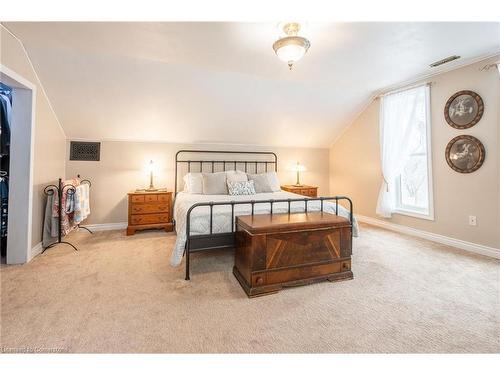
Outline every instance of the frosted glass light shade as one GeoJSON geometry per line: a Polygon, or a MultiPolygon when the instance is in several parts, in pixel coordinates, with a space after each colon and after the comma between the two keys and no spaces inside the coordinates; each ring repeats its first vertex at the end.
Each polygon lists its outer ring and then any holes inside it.
{"type": "Polygon", "coordinates": [[[295,45],[291,44],[293,45],[287,45],[282,47],[276,51],[276,53],[279,59],[287,63],[291,61],[293,62],[297,61],[303,57],[305,53],[305,48],[301,46],[295,45]]]}
{"type": "Polygon", "coordinates": [[[302,58],[310,47],[310,42],[305,38],[298,36],[288,36],[278,40],[273,44],[273,48],[275,52],[279,59],[287,63],[291,68],[294,63],[302,58]]]}

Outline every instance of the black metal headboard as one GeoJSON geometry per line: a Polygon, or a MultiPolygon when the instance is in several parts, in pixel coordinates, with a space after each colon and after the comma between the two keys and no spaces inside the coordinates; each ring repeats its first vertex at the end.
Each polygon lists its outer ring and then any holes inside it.
{"type": "Polygon", "coordinates": [[[187,165],[187,173],[191,172],[195,170],[199,172],[204,171],[204,166],[209,166],[208,172],[215,172],[217,167],[222,171],[231,170],[235,170],[241,167],[246,172],[250,172],[259,173],[259,166],[262,166],[261,171],[267,172],[274,164],[274,171],[277,171],[278,161],[277,156],[274,152],[256,151],[242,151],[186,150],[181,150],[176,153],[175,162],[175,195],[177,195],[178,189],[179,167],[183,165],[187,165]],[[205,159],[202,157],[208,155],[220,155],[216,160],[210,159],[205,159]],[[226,159],[226,155],[232,155],[230,159],[226,159]],[[259,159],[253,155],[260,155],[260,160],[254,160],[259,159]],[[190,158],[189,154],[194,154],[190,158]]]}

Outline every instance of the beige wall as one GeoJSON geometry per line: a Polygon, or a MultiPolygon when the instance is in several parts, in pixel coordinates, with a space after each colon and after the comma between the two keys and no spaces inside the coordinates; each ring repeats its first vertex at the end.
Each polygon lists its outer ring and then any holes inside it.
{"type": "Polygon", "coordinates": [[[176,144],[110,141],[101,142],[101,160],[97,162],[67,161],[66,174],[68,178],[78,174],[92,181],[91,196],[91,214],[86,222],[90,224],[118,223],[127,221],[127,206],[126,193],[134,189],[147,187],[149,183],[148,176],[145,167],[150,159],[154,160],[158,170],[155,182],[155,187],[166,187],[170,190],[174,190],[175,153],[181,149],[268,151],[277,152],[279,164],[278,168],[281,184],[295,183],[295,174],[288,169],[298,160],[309,169],[302,174],[301,182],[319,186],[320,194],[328,194],[329,188],[329,149],[289,148],[269,148],[245,146],[176,144]]]}
{"type": "MultiPolygon", "coordinates": [[[[500,101],[499,76],[497,70],[479,71],[483,66],[498,60],[498,57],[431,78],[433,83],[431,90],[432,163],[433,169],[435,220],[431,221],[395,214],[389,221],[395,223],[483,245],[500,248],[500,187],[499,118],[499,105],[500,101]],[[450,139],[461,134],[473,135],[482,141],[486,149],[486,159],[482,168],[471,174],[460,174],[449,168],[444,157],[445,148],[450,139]],[[466,130],[457,130],[450,127],[444,119],[443,110],[447,100],[453,93],[466,89],[473,90],[482,96],[485,106],[483,118],[476,126],[466,130]],[[468,226],[468,215],[477,215],[477,226],[468,226]]],[[[330,149],[330,188],[332,194],[345,194],[351,196],[354,201],[355,213],[376,218],[375,210],[381,181],[379,145],[379,101],[375,100],[359,117],[330,149]]]]}
{"type": "Polygon", "coordinates": [[[45,198],[43,194],[43,189],[45,185],[52,183],[60,177],[64,177],[65,169],[65,137],[54,115],[49,106],[47,99],[40,87],[40,83],[37,78],[20,43],[13,37],[0,24],[0,35],[1,39],[0,50],[0,63],[37,86],[36,99],[34,161],[34,168],[33,183],[34,187],[33,196],[32,246],[36,246],[41,240],[42,228],[45,198]]]}

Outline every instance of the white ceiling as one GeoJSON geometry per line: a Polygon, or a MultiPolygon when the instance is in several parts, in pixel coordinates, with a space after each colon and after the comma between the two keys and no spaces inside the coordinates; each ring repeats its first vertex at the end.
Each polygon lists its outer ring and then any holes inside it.
{"type": "Polygon", "coordinates": [[[275,56],[271,46],[278,35],[276,24],[268,23],[5,23],[7,27],[24,43],[67,136],[72,139],[113,139],[176,142],[232,143],[279,146],[327,147],[355,117],[374,93],[383,88],[434,72],[428,64],[454,54],[461,55],[462,59],[444,66],[460,65],[475,58],[500,51],[500,23],[364,23],[306,24],[305,34],[311,41],[311,49],[292,71],[275,56]]]}

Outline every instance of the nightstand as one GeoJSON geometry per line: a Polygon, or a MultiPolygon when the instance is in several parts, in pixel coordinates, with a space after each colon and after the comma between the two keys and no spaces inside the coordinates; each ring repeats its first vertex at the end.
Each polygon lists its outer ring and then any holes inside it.
{"type": "Polygon", "coordinates": [[[280,187],[282,190],[305,196],[312,197],[317,197],[317,191],[318,187],[314,186],[303,185],[299,186],[293,185],[284,185],[280,187]]]}
{"type": "Polygon", "coordinates": [[[162,191],[153,191],[155,192],[140,191],[136,191],[128,193],[128,220],[127,235],[134,235],[136,230],[162,228],[166,231],[173,231],[173,225],[171,217],[172,201],[172,192],[162,191]]]}

